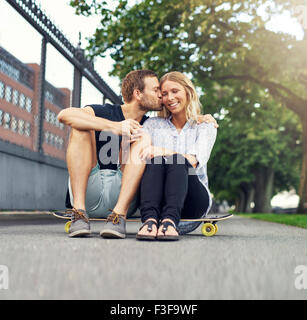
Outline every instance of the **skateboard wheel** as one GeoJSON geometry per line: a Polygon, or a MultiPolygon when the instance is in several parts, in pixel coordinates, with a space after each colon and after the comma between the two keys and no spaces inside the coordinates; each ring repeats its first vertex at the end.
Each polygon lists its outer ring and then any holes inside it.
{"type": "Polygon", "coordinates": [[[65,232],[68,233],[69,233],[70,228],[71,224],[71,221],[67,221],[69,222],[66,222],[65,227],[65,232]]]}
{"type": "Polygon", "coordinates": [[[212,236],[216,233],[216,229],[214,225],[211,223],[204,223],[201,229],[203,235],[208,237],[212,236]]]}
{"type": "Polygon", "coordinates": [[[219,232],[218,231],[218,227],[217,224],[214,224],[215,229],[215,233],[219,232]]]}

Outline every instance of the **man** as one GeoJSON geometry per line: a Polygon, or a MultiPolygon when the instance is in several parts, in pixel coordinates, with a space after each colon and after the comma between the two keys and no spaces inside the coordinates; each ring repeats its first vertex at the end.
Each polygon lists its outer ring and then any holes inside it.
{"type": "MultiPolygon", "coordinates": [[[[144,144],[149,143],[149,136],[141,133],[141,126],[147,118],[144,114],[149,111],[158,111],[162,109],[160,88],[157,75],[151,70],[137,70],[129,73],[122,82],[123,105],[90,105],[83,108],[68,108],[61,111],[58,116],[59,121],[71,127],[70,137],[67,152],[67,163],[69,175],[69,190],[71,202],[73,206],[72,213],[72,221],[69,237],[84,236],[90,234],[89,217],[107,217],[107,221],[100,233],[101,237],[125,238],[126,232],[126,215],[134,212],[137,208],[137,190],[146,165],[145,161],[140,161],[139,154],[144,144]],[[108,215],[108,211],[111,207],[112,213],[108,215]]],[[[209,121],[216,122],[210,115],[209,121]]],[[[208,120],[207,116],[202,121],[208,120]]]]}

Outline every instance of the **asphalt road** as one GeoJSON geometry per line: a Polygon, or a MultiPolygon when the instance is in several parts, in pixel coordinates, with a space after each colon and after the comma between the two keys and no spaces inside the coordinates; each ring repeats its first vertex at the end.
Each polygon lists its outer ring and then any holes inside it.
{"type": "Polygon", "coordinates": [[[64,231],[64,220],[57,219],[50,215],[9,215],[0,214],[0,300],[13,299],[197,299],[307,299],[307,289],[295,289],[295,280],[298,275],[294,272],[297,265],[307,266],[307,229],[299,228],[244,218],[236,217],[219,223],[219,231],[215,236],[208,238],[201,235],[200,228],[191,234],[183,236],[178,242],[140,242],[135,240],[138,223],[128,223],[128,237],[123,240],[107,240],[99,237],[101,222],[92,223],[93,234],[88,238],[68,238],[64,231]],[[1,266],[6,266],[8,273],[8,289],[3,288],[3,268],[1,274],[1,266]]]}

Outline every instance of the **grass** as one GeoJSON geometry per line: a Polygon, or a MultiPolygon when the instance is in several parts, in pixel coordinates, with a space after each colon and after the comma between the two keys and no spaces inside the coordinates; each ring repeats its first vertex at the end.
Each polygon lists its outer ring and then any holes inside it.
{"type": "Polygon", "coordinates": [[[307,214],[283,214],[263,213],[258,213],[248,214],[240,213],[239,215],[243,217],[247,217],[261,220],[279,223],[303,228],[307,228],[307,214]]]}

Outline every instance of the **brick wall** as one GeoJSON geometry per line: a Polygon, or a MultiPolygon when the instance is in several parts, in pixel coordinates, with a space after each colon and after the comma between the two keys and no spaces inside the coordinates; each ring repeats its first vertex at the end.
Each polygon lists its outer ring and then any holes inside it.
{"type": "MultiPolygon", "coordinates": [[[[24,64],[12,56],[11,62],[22,65],[23,68],[27,68],[33,77],[32,87],[26,85],[11,77],[0,69],[0,139],[15,144],[20,145],[33,151],[37,151],[38,124],[39,114],[39,80],[40,66],[37,64],[24,64]]],[[[71,100],[71,91],[66,88],[54,88],[51,83],[46,83],[45,98],[45,103],[43,131],[43,149],[45,154],[65,161],[65,157],[69,131],[68,127],[64,126],[57,121],[57,115],[62,109],[70,106],[71,100]]]]}

